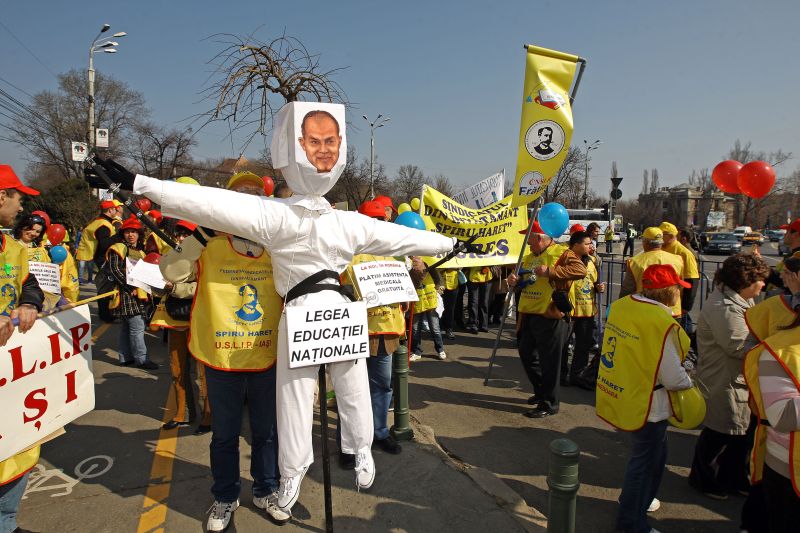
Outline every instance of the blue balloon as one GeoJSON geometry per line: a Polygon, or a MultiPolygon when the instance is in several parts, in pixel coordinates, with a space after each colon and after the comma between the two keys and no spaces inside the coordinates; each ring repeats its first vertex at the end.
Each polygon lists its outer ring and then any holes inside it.
{"type": "Polygon", "coordinates": [[[551,202],[542,206],[538,214],[538,222],[543,231],[550,237],[555,238],[562,236],[569,226],[569,216],[563,205],[555,202],[551,202]]]}
{"type": "Polygon", "coordinates": [[[60,245],[52,246],[49,251],[49,254],[52,262],[56,264],[61,264],[67,259],[68,253],[65,247],[60,245]]]}
{"type": "Polygon", "coordinates": [[[394,222],[401,225],[411,228],[421,230],[426,230],[425,224],[422,218],[418,213],[407,211],[402,213],[396,218],[394,222]]]}

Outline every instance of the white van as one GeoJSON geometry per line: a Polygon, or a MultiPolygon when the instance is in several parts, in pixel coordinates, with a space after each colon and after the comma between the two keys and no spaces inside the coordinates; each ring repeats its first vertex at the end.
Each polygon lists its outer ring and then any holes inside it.
{"type": "Polygon", "coordinates": [[[753,231],[753,229],[749,226],[739,226],[735,228],[733,232],[736,237],[739,241],[742,241],[745,234],[754,232],[753,231]]]}

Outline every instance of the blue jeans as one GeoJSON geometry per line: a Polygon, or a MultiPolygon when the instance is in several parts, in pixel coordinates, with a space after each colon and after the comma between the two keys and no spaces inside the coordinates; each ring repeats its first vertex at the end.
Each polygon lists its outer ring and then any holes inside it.
{"type": "Polygon", "coordinates": [[[16,518],[21,500],[25,491],[29,475],[28,472],[16,480],[1,486],[0,487],[0,533],[9,533],[13,531],[17,528],[16,518]]]}
{"type": "Polygon", "coordinates": [[[94,265],[93,261],[78,261],[79,275],[79,279],[84,280],[91,281],[94,269],[94,265]],[[86,277],[85,278],[84,273],[86,273],[86,277]]]}
{"type": "Polygon", "coordinates": [[[144,338],[145,322],[143,315],[121,316],[119,339],[119,358],[122,363],[129,362],[132,357],[137,364],[141,364],[147,361],[147,350],[144,338]]]}
{"type": "Polygon", "coordinates": [[[441,333],[440,326],[439,317],[436,310],[431,310],[421,313],[415,313],[412,328],[412,353],[421,353],[421,329],[420,324],[422,320],[426,320],[433,337],[436,353],[440,352],[444,350],[444,346],[441,333]]]}
{"type": "Polygon", "coordinates": [[[246,395],[252,442],[250,473],[253,479],[253,495],[257,498],[267,496],[278,489],[280,475],[278,468],[278,439],[276,423],[276,370],[274,366],[270,370],[255,372],[222,371],[206,366],[206,380],[212,415],[212,437],[210,445],[210,464],[214,481],[211,490],[215,500],[228,503],[238,499],[241,487],[239,460],[239,439],[246,395]]]}
{"type": "Polygon", "coordinates": [[[616,528],[626,533],[646,533],[651,530],[647,518],[647,510],[659,487],[665,467],[667,452],[667,431],[668,421],[647,422],[643,428],[631,433],[632,443],[631,455],[627,465],[624,479],[617,518],[616,528]]]}
{"type": "Polygon", "coordinates": [[[385,354],[367,357],[367,367],[373,416],[374,438],[378,440],[386,439],[389,435],[388,422],[388,410],[392,400],[392,354],[385,354]]]}

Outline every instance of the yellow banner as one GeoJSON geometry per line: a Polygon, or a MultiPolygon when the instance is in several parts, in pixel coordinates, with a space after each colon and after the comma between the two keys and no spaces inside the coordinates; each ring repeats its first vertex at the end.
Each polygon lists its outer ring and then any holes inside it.
{"type": "Polygon", "coordinates": [[[539,198],[562,165],[570,146],[573,129],[572,109],[569,100],[569,90],[575,74],[577,56],[528,45],[527,50],[526,71],[524,85],[517,167],[512,202],[513,206],[525,205],[539,198]]]}
{"type": "MultiPolygon", "coordinates": [[[[525,237],[518,231],[527,229],[527,209],[523,207],[511,207],[511,196],[482,209],[471,209],[456,202],[428,185],[423,187],[420,214],[425,222],[427,229],[447,236],[465,240],[474,235],[479,235],[475,242],[486,253],[482,254],[461,254],[444,264],[440,268],[452,268],[512,264],[517,261],[525,237]]],[[[425,258],[429,265],[442,257],[425,258]]]]}

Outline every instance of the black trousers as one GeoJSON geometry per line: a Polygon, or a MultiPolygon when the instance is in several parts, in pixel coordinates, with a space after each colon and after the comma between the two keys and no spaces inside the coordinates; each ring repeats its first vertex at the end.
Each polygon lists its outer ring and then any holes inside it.
{"type": "Polygon", "coordinates": [[[700,490],[717,491],[727,490],[732,491],[749,489],[747,474],[748,439],[747,435],[733,435],[721,433],[706,427],[701,432],[696,444],[689,480],[692,485],[700,490]]]}
{"type": "MultiPolygon", "coordinates": [[[[451,290],[445,290],[442,296],[443,302],[443,314],[441,318],[441,329],[445,331],[449,331],[453,329],[454,325],[456,305],[459,292],[459,287],[451,290]]],[[[463,303],[462,306],[458,306],[462,313],[462,322],[463,320],[463,303]]]]}
{"type": "Polygon", "coordinates": [[[774,471],[768,466],[764,464],[763,483],[763,489],[769,523],[769,533],[792,533],[797,532],[800,525],[800,499],[794,490],[791,480],[774,471]]]}
{"type": "Polygon", "coordinates": [[[574,379],[587,366],[589,358],[589,353],[595,342],[595,334],[596,324],[595,317],[581,317],[577,318],[573,318],[569,324],[570,328],[567,337],[567,341],[572,333],[575,337],[573,356],[571,363],[567,360],[567,348],[568,342],[564,342],[564,348],[561,361],[561,368],[562,376],[569,376],[574,379]]]}
{"type": "Polygon", "coordinates": [[[490,282],[478,283],[468,282],[468,315],[469,313],[468,327],[472,327],[482,329],[488,329],[488,307],[490,291],[490,282]]]}
{"type": "Polygon", "coordinates": [[[557,412],[559,407],[558,393],[559,375],[562,353],[567,340],[569,329],[568,323],[563,320],[551,319],[538,315],[520,314],[521,323],[518,335],[518,351],[524,369],[531,383],[535,395],[540,398],[540,407],[549,409],[557,412]]]}
{"type": "Polygon", "coordinates": [[[463,329],[465,329],[466,325],[464,321],[464,296],[467,287],[466,284],[461,284],[458,289],[453,310],[453,314],[454,324],[463,329]]]}
{"type": "Polygon", "coordinates": [[[628,250],[630,250],[629,254],[633,256],[634,250],[634,239],[626,239],[623,250],[623,256],[624,256],[628,254],[628,250]]]}

